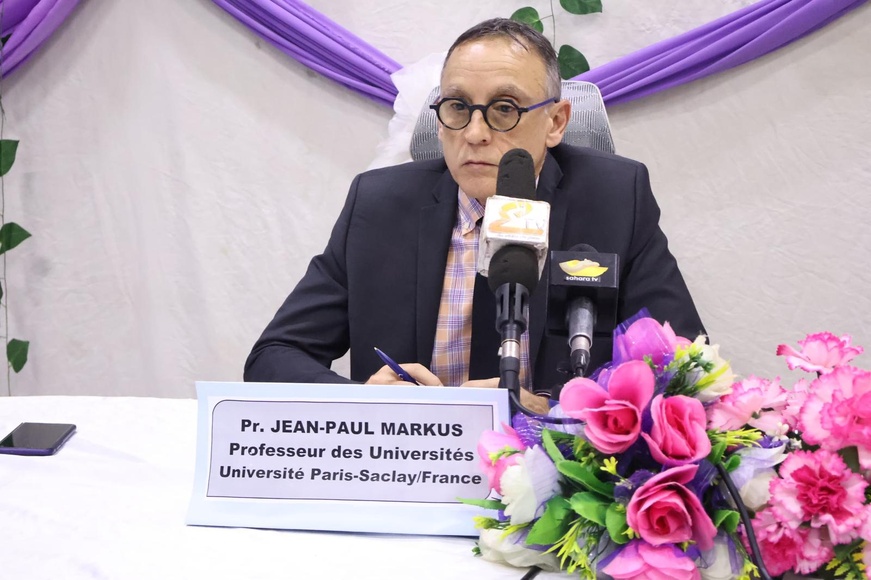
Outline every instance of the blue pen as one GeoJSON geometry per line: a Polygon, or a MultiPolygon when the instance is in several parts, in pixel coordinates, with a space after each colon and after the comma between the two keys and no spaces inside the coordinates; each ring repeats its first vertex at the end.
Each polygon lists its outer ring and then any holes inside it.
{"type": "Polygon", "coordinates": [[[417,385],[421,385],[412,376],[386,354],[375,346],[374,349],[377,354],[385,364],[399,376],[402,380],[417,385]]]}

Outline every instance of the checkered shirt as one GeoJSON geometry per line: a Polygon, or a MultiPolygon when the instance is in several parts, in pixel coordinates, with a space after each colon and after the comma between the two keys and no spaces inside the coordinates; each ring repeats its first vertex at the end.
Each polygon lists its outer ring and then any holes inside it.
{"type": "MultiPolygon", "coordinates": [[[[458,194],[458,210],[456,223],[452,231],[439,310],[431,366],[431,370],[446,386],[458,386],[468,380],[472,325],[472,308],[480,230],[480,221],[484,214],[483,205],[460,190],[458,194]]],[[[529,364],[528,331],[521,335],[521,364],[520,383],[523,388],[529,388],[529,364]]]]}

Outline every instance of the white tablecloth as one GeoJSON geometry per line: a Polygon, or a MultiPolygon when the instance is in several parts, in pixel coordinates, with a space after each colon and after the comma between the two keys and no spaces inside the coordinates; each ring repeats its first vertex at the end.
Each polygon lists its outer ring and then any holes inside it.
{"type": "MultiPolygon", "coordinates": [[[[472,539],[194,527],[183,524],[192,489],[195,452],[196,400],[78,397],[0,397],[0,437],[22,421],[76,423],[77,432],[55,457],[0,456],[0,580],[156,579],[277,579],[326,578],[443,579],[447,578],[520,579],[526,570],[494,564],[472,556],[472,539]]],[[[540,574],[538,578],[565,578],[556,574],[540,574]]]]}

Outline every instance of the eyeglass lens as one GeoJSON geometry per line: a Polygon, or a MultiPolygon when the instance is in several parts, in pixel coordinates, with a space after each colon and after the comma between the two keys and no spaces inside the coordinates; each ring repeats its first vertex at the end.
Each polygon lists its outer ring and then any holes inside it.
{"type": "Polygon", "coordinates": [[[472,114],[476,109],[481,110],[488,125],[493,129],[499,131],[506,131],[512,129],[518,124],[521,114],[518,107],[510,101],[502,100],[496,100],[486,105],[470,105],[463,100],[450,98],[442,100],[438,105],[437,113],[441,122],[450,129],[462,129],[470,123],[472,114]]]}

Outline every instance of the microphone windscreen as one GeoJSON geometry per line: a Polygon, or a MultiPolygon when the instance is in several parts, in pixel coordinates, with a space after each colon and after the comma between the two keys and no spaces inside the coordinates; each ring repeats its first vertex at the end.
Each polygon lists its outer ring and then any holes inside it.
{"type": "Polygon", "coordinates": [[[595,248],[588,244],[582,243],[573,246],[569,251],[574,252],[584,252],[599,253],[595,248]]]}
{"type": "Polygon", "coordinates": [[[489,265],[488,284],[491,290],[495,293],[499,286],[508,283],[517,283],[523,285],[531,295],[538,283],[539,279],[538,258],[535,252],[531,248],[518,245],[507,245],[499,249],[494,255],[489,265]]]}
{"type": "Polygon", "coordinates": [[[498,168],[496,188],[496,195],[507,197],[532,200],[536,199],[534,163],[529,152],[523,149],[517,148],[506,152],[501,159],[498,168]]]}

